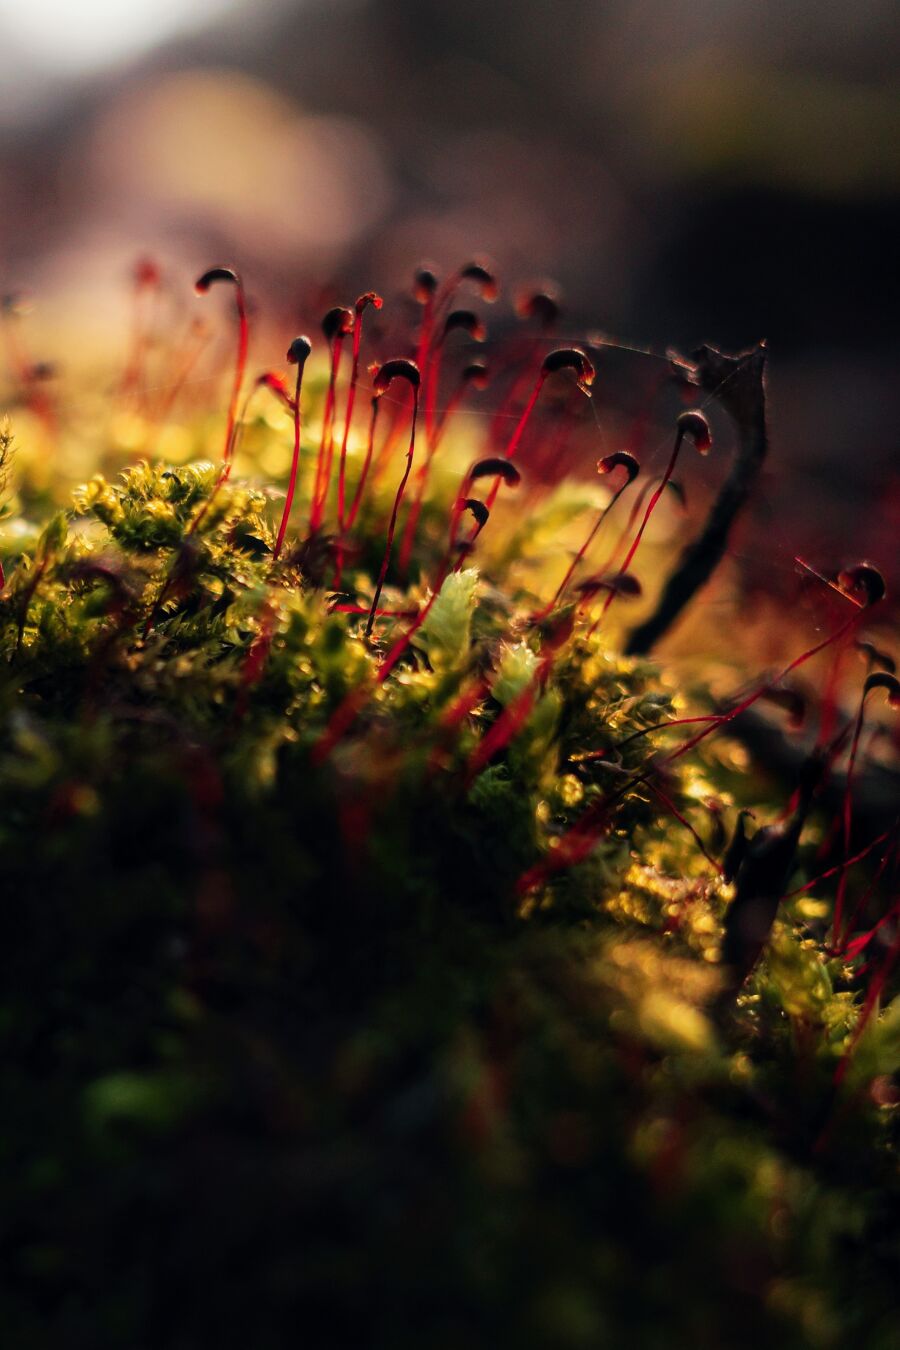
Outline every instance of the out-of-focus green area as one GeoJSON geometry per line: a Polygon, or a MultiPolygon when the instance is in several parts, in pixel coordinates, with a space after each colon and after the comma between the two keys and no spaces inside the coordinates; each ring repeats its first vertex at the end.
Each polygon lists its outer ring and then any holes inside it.
{"type": "MultiPolygon", "coordinates": [[[[136,466],[112,483],[99,475],[10,562],[0,610],[0,858],[7,888],[0,947],[0,1319],[11,1344],[24,1350],[281,1350],[299,1340],[323,1350],[519,1345],[525,1350],[755,1348],[893,1350],[899,1254],[896,1166],[900,1001],[862,1022],[865,962],[829,954],[824,891],[783,902],[761,962],[739,990],[718,958],[738,894],[714,865],[741,808],[752,804],[759,826],[782,817],[785,797],[726,733],[652,776],[650,731],[684,705],[711,706],[699,681],[690,691],[650,663],[621,656],[583,621],[554,648],[555,660],[516,736],[467,784],[472,756],[534,681],[544,649],[518,562],[546,533],[557,502],[534,503],[482,566],[450,575],[406,659],[376,686],[383,653],[310,582],[316,557],[294,540],[276,563],[267,496],[233,480],[208,505],[217,470],[209,464],[136,466]],[[587,852],[520,885],[608,795],[611,770],[634,780],[587,852]],[[368,680],[369,699],[327,757],[314,754],[335,715],[368,680]],[[465,720],[449,716],[475,674],[487,683],[465,720]]],[[[364,514],[353,589],[371,591],[391,490],[382,488],[364,514]]],[[[437,492],[425,511],[416,556],[431,570],[452,495],[437,492]]],[[[829,818],[817,812],[804,831],[790,885],[817,871],[829,818]]],[[[303,480],[312,477],[317,443],[307,440],[303,480]]],[[[259,450],[276,437],[273,427],[255,427],[259,450]]],[[[409,597],[392,572],[391,605],[409,597]]]]}

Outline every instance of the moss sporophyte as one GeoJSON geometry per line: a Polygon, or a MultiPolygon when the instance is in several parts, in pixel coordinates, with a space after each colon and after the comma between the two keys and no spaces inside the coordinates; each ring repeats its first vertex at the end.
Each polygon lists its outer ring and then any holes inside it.
{"type": "Polygon", "coordinates": [[[781,642],[756,669],[701,618],[710,587],[741,626],[740,592],[720,564],[768,454],[764,348],[659,358],[659,462],[638,434],[611,448],[603,413],[612,340],[561,332],[562,302],[552,282],[524,288],[492,337],[483,308],[499,299],[496,270],[480,259],[449,274],[421,265],[408,295],[384,302],[371,290],[279,346],[295,373],[251,372],[257,313],[236,270],[214,266],[196,284],[235,300],[238,340],[221,406],[189,391],[214,349],[217,315],[162,343],[148,318],[168,277],[147,259],[135,270],[132,341],[94,427],[96,473],[70,491],[86,450],[64,377],[40,378],[25,351],[16,299],[7,299],[9,423],[0,430],[0,855],[8,899],[0,1007],[6,1120],[3,1306],[13,1343],[110,1346],[283,1345],[285,1330],[327,1311],[330,1345],[713,1346],[896,1346],[890,1308],[899,1275],[896,1070],[900,1069],[900,877],[892,610],[877,566],[840,558],[796,566],[815,640],[780,596],[781,642]],[[695,617],[706,665],[651,654],[695,617]],[[712,489],[689,482],[713,438],[712,489]],[[121,427],[145,457],[122,468],[121,427]]]}

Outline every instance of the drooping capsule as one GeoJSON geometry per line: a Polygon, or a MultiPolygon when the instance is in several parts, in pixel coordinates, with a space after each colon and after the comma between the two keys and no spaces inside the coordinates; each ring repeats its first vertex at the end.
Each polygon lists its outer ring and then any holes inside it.
{"type": "Polygon", "coordinates": [[[373,383],[373,394],[376,399],[385,394],[393,380],[399,378],[404,380],[410,384],[414,390],[418,389],[420,384],[420,371],[415,362],[406,358],[392,358],[382,364],[375,373],[373,383]]]}
{"type": "Polygon", "coordinates": [[[483,502],[475,498],[466,498],[461,504],[463,509],[468,510],[472,515],[476,521],[479,531],[486,525],[490,517],[490,511],[483,502]]]}
{"type": "Polygon", "coordinates": [[[337,306],[330,309],[322,319],[321,327],[324,335],[329,342],[339,337],[343,338],[353,332],[355,319],[354,312],[346,307],[337,306]]]}
{"type": "Polygon", "coordinates": [[[472,282],[477,288],[482,298],[488,303],[493,303],[499,297],[499,282],[492,268],[483,260],[474,260],[460,269],[459,274],[460,279],[472,282]]]}
{"type": "Polygon", "coordinates": [[[195,283],[195,291],[199,294],[205,294],[214,283],[222,281],[241,287],[240,275],[233,269],[221,266],[211,268],[201,275],[195,283]]]}
{"type": "Polygon", "coordinates": [[[413,293],[416,301],[423,305],[429,302],[434,296],[438,287],[438,273],[436,268],[430,264],[423,264],[414,272],[413,293]]]}
{"type": "Polygon", "coordinates": [[[865,594],[864,606],[868,608],[885,597],[887,589],[883,575],[875,565],[868,561],[864,561],[851,567],[844,569],[838,574],[837,581],[839,587],[851,596],[861,591],[865,594]]]}
{"type": "Polygon", "coordinates": [[[712,436],[708,421],[702,412],[698,410],[688,410],[678,417],[676,426],[679,437],[687,437],[692,440],[698,452],[704,455],[708,453],[712,447],[712,436]]]}
{"type": "Polygon", "coordinates": [[[561,307],[560,290],[554,282],[545,280],[531,286],[520,288],[515,297],[514,306],[517,317],[523,320],[535,320],[545,330],[551,327],[559,317],[561,307]]]}
{"type": "Polygon", "coordinates": [[[569,368],[575,372],[578,385],[585,393],[589,392],[596,375],[595,367],[586,354],[578,348],[560,348],[548,353],[541,367],[541,375],[544,379],[551,374],[569,368]]]}
{"type": "Polygon", "coordinates": [[[496,476],[502,478],[506,486],[517,486],[521,481],[521,474],[510,461],[497,457],[491,457],[476,462],[468,472],[467,477],[470,482],[486,476],[496,476]]]}
{"type": "Polygon", "coordinates": [[[489,371],[487,365],[483,362],[479,361],[471,363],[464,367],[460,375],[460,383],[465,384],[471,384],[476,390],[482,390],[487,387],[489,379],[489,371]]]}
{"type": "Polygon", "coordinates": [[[309,338],[304,335],[300,335],[291,342],[286,355],[286,359],[290,364],[301,365],[306,361],[311,353],[312,345],[309,338]]]}
{"type": "Polygon", "coordinates": [[[483,342],[488,334],[483,321],[473,311],[462,309],[457,309],[448,314],[443,327],[443,336],[446,337],[451,331],[462,331],[477,342],[483,342]]]}
{"type": "Polygon", "coordinates": [[[633,482],[640,471],[640,467],[636,458],[627,451],[617,451],[599,460],[597,464],[597,472],[603,476],[619,468],[625,469],[627,477],[627,483],[633,482]]]}

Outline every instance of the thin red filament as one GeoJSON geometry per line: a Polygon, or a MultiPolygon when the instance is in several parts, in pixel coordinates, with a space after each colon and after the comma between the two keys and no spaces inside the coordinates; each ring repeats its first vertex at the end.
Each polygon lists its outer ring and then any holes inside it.
{"type": "Polygon", "coordinates": [[[477,363],[468,366],[461,374],[457,385],[437,423],[433,436],[427,445],[424,461],[416,476],[414,498],[408,515],[401,547],[400,566],[405,571],[408,566],[431,465],[442,440],[445,429],[470,383],[479,388],[485,388],[487,376],[486,368],[477,363]]]}
{"type": "Polygon", "coordinates": [[[282,548],[293,504],[299,468],[301,443],[302,420],[301,415],[301,389],[306,360],[310,349],[309,340],[299,339],[292,345],[287,358],[296,361],[297,367],[294,396],[292,405],[293,435],[292,458],[288,486],[276,541],[273,551],[273,559],[277,560],[282,548]],[[300,344],[305,341],[305,353],[300,344]]]}
{"type": "Polygon", "coordinates": [[[657,762],[648,770],[631,778],[614,793],[596,803],[585,812],[581,820],[560,839],[553,853],[536,864],[519,879],[518,888],[522,893],[587,856],[607,826],[612,807],[626,793],[687,753],[708,736],[757,702],[772,685],[776,685],[789,674],[853,630],[867,611],[862,608],[837,630],[795,658],[772,680],[767,682],[727,711],[711,720],[709,725],[657,762]]]}
{"type": "Polygon", "coordinates": [[[338,329],[332,340],[330,374],[323,414],[323,423],[318,453],[309,524],[310,533],[314,535],[321,527],[330,484],[334,445],[334,424],[336,397],[336,386],[343,345],[344,333],[338,329]]]}
{"type": "Polygon", "coordinates": [[[404,471],[396,492],[388,526],[386,546],[368,619],[365,628],[365,636],[370,638],[375,619],[375,616],[390,561],[398,513],[404,492],[412,469],[415,447],[416,430],[419,407],[419,387],[417,383],[413,389],[413,406],[409,441],[404,471]]]}
{"type": "MultiPolygon", "coordinates": [[[[665,471],[659,483],[652,493],[639,526],[622,564],[620,571],[627,573],[640,544],[647,525],[674,471],[683,441],[685,433],[683,428],[679,426],[675,439],[674,447],[665,471]]],[[[593,626],[591,632],[593,632],[606,614],[615,598],[616,592],[611,589],[605,600],[599,618],[593,626]]]]}
{"type": "Polygon", "coordinates": [[[467,764],[465,777],[466,785],[470,785],[482,770],[521,730],[531,714],[540,688],[551,668],[552,658],[545,655],[526,685],[502,711],[472,753],[467,764]]]}
{"type": "Polygon", "coordinates": [[[342,582],[344,550],[343,546],[346,523],[345,513],[346,501],[346,461],[349,436],[355,403],[358,377],[360,348],[362,335],[362,316],[368,304],[380,309],[384,301],[374,292],[367,292],[356,300],[352,350],[351,373],[346,406],[340,454],[338,480],[338,539],[336,549],[334,588],[339,590],[342,582]]]}
{"type": "Polygon", "coordinates": [[[373,456],[376,427],[381,399],[372,398],[366,451],[360,475],[345,523],[346,529],[352,529],[359,511],[366,482],[368,477],[373,456]]]}
{"type": "MultiPolygon", "coordinates": [[[[528,400],[503,453],[506,459],[511,460],[515,455],[519,447],[526,428],[547,377],[546,373],[542,367],[538,374],[528,400]]],[[[485,500],[485,504],[490,511],[496,501],[502,479],[497,475],[485,500]]]]}
{"type": "MultiPolygon", "coordinates": [[[[412,618],[412,622],[389,649],[377,671],[375,685],[382,685],[408,648],[414,635],[424,624],[440,592],[451,566],[460,516],[465,508],[464,493],[471,488],[474,472],[478,472],[478,463],[466,475],[461,486],[460,496],[451,518],[450,545],[434,582],[427,602],[412,618]]],[[[372,691],[369,686],[363,685],[351,692],[337,709],[313,751],[315,762],[322,762],[350,727],[372,691]]],[[[399,616],[396,611],[378,610],[376,615],[399,616]]],[[[512,484],[518,482],[518,474],[514,470],[508,476],[512,484]]],[[[479,531],[486,521],[486,514],[479,523],[479,531]]],[[[356,612],[355,607],[347,607],[347,612],[356,612]]],[[[371,622],[373,612],[370,608],[369,617],[371,622]]],[[[377,397],[373,403],[377,407],[377,397]]]]}
{"type": "Polygon", "coordinates": [[[173,355],[171,359],[171,375],[165,395],[156,413],[155,424],[157,428],[162,428],[167,422],[178,399],[209,340],[209,333],[202,321],[196,320],[189,328],[186,338],[173,355]]]}
{"type": "Polygon", "coordinates": [[[205,293],[216,279],[230,281],[235,287],[235,300],[238,319],[238,339],[233,380],[227,415],[223,459],[223,473],[222,482],[226,481],[231,472],[239,402],[246,369],[249,340],[249,327],[246,306],[246,299],[242,279],[236,271],[224,268],[216,268],[205,274],[197,283],[196,288],[200,294],[205,293]]]}
{"type": "Polygon", "coordinates": [[[598,533],[604,521],[623,493],[633,480],[637,470],[636,462],[634,472],[628,470],[628,477],[615,491],[609,501],[600,512],[587,536],[572,561],[556,592],[539,617],[544,617],[558,605],[575,572],[598,533]]]}
{"type": "MultiPolygon", "coordinates": [[[[855,721],[847,768],[841,815],[844,857],[849,854],[852,832],[853,790],[853,779],[864,720],[866,699],[871,692],[880,687],[888,688],[892,702],[900,689],[894,676],[889,674],[876,674],[868,677],[864,684],[855,721]]],[[[837,946],[846,938],[850,930],[849,926],[842,932],[842,924],[848,875],[846,867],[841,873],[835,903],[832,930],[832,943],[837,946]]]]}

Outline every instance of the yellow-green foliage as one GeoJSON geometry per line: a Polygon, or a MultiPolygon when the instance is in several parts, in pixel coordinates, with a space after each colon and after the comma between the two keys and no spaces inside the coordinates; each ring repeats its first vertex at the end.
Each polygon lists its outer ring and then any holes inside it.
{"type": "MultiPolygon", "coordinates": [[[[893,1248],[871,1271],[859,1249],[884,1221],[879,1194],[896,1196],[895,1109],[884,1081],[900,1067],[898,1002],[868,1023],[840,1092],[834,1072],[851,1047],[861,1001],[852,966],[826,954],[823,916],[809,900],[784,908],[762,961],[741,993],[725,1001],[718,952],[732,893],[700,846],[719,856],[741,805],[775,814],[740,748],[722,738],[669,765],[663,783],[671,810],[647,780],[652,756],[678,733],[646,734],[673,716],[681,698],[664,669],[616,652],[568,607],[540,622],[520,562],[565,512],[559,499],[444,581],[421,627],[412,624],[445,541],[428,512],[413,585],[391,570],[383,602],[402,614],[363,635],[383,540],[365,537],[345,592],[332,592],[333,545],[295,538],[273,563],[273,511],[266,493],[207,464],[146,463],[111,479],[97,474],[40,528],[8,512],[0,536],[8,574],[0,599],[0,858],[10,898],[3,946],[4,1148],[16,1171],[6,1211],[30,1235],[10,1279],[37,1291],[33,1306],[9,1295],[14,1345],[41,1346],[38,1304],[54,1296],[66,1310],[56,1344],[75,1344],[83,1276],[106,1310],[89,1339],[100,1350],[143,1345],[145,1255],[131,1228],[180,1235],[174,1259],[227,1344],[246,1282],[257,1323],[253,1344],[272,1350],[299,1288],[298,1335],[309,1307],[340,1306],[358,1329],[353,1344],[579,1346],[773,1345],[889,1348],[893,1248]],[[548,865],[593,810],[600,822],[582,856],[565,868],[548,865]],[[369,1336],[365,1321],[381,1296],[412,1311],[369,1336]],[[483,764],[478,747],[518,708],[522,718],[483,764]],[[385,676],[383,660],[404,630],[411,640],[385,676]]],[[[197,1344],[196,1322],[156,1346],[197,1344]]]]}

